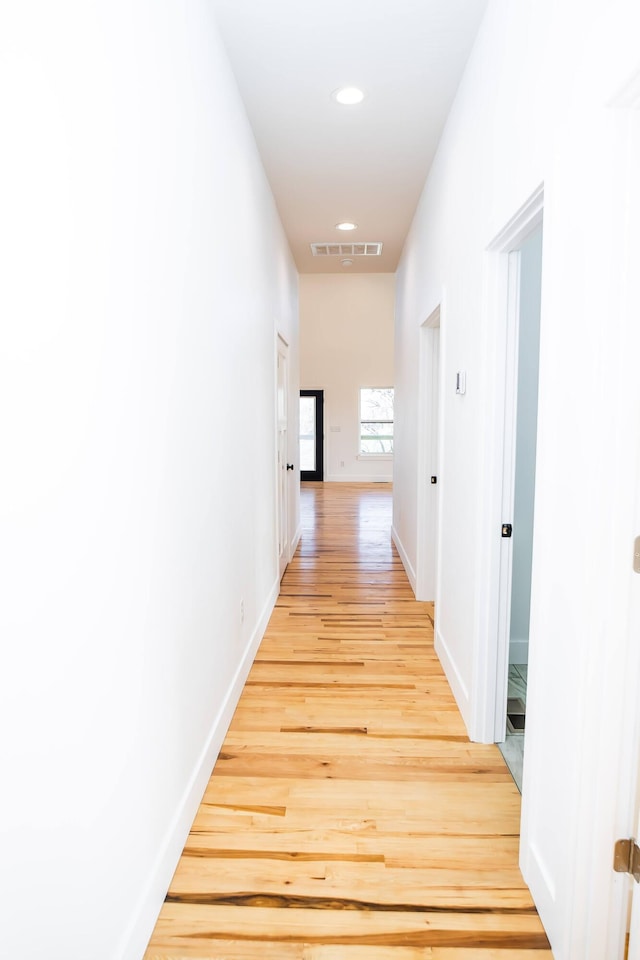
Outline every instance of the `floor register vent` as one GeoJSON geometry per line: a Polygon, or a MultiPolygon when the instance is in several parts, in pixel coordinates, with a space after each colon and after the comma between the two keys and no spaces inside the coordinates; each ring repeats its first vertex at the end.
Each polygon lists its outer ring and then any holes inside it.
{"type": "Polygon", "coordinates": [[[310,244],[313,256],[336,256],[341,257],[364,256],[368,257],[375,256],[381,256],[383,246],[382,242],[348,243],[342,243],[316,242],[310,244]]]}

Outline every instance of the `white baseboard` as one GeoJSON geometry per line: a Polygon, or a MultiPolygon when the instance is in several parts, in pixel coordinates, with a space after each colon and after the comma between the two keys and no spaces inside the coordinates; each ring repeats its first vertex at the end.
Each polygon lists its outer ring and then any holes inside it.
{"type": "Polygon", "coordinates": [[[519,665],[517,664],[526,665],[528,662],[528,648],[529,644],[527,638],[511,638],[509,645],[509,663],[519,665]]]}
{"type": "Polygon", "coordinates": [[[301,524],[300,524],[291,542],[290,547],[290,556],[292,560],[301,539],[302,528],[301,524]]]}
{"type": "Polygon", "coordinates": [[[165,837],[148,882],[133,912],[133,917],[121,941],[116,956],[119,960],[140,960],[146,949],[201,800],[209,780],[258,648],[263,637],[279,593],[280,585],[279,579],[273,586],[237,669],[225,699],[219,710],[165,837]]]}
{"type": "Polygon", "coordinates": [[[347,475],[342,474],[338,475],[325,475],[324,482],[363,483],[392,483],[392,473],[387,476],[361,474],[355,475],[347,475]]]}
{"type": "Polygon", "coordinates": [[[451,655],[447,644],[440,631],[436,629],[434,647],[446,676],[468,732],[470,731],[470,715],[471,717],[469,691],[460,674],[451,655]]]}
{"type": "Polygon", "coordinates": [[[415,596],[417,590],[417,582],[415,570],[409,559],[399,536],[394,526],[392,524],[391,531],[392,540],[398,551],[406,573],[415,596]]]}

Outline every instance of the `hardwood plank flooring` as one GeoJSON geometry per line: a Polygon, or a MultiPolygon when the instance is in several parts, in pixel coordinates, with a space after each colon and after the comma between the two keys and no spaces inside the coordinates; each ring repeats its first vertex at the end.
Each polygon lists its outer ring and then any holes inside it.
{"type": "Polygon", "coordinates": [[[390,537],[390,484],[303,484],[302,495],[303,540],[282,581],[282,591],[200,807],[145,956],[147,960],[550,960],[553,954],[518,866],[520,796],[497,747],[470,743],[433,647],[433,605],[416,602],[390,537]]]}

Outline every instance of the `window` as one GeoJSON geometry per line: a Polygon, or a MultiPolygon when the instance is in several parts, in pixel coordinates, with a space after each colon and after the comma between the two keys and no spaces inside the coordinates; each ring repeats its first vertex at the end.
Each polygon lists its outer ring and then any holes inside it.
{"type": "Polygon", "coordinates": [[[393,414],[394,392],[393,387],[375,388],[368,387],[360,389],[360,455],[379,455],[387,456],[393,454],[393,414]]]}

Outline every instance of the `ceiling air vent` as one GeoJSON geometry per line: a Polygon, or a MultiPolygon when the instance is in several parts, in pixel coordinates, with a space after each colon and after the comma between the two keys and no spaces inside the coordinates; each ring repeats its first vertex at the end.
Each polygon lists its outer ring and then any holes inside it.
{"type": "Polygon", "coordinates": [[[383,242],[345,243],[314,242],[310,244],[313,256],[334,256],[339,257],[368,256],[380,256],[382,252],[383,242]]]}

